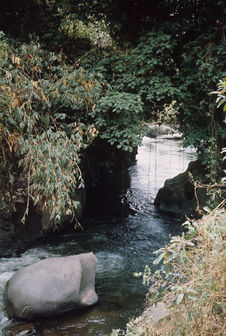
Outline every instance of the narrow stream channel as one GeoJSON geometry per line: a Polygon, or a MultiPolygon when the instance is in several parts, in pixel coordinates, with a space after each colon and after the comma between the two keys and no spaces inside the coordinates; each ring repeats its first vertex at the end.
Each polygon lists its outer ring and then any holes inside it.
{"type": "Polygon", "coordinates": [[[171,219],[158,213],[153,204],[157,192],[166,179],[186,170],[188,163],[196,158],[195,151],[183,148],[180,140],[152,139],[145,137],[142,145],[138,151],[136,165],[129,168],[130,180],[130,187],[120,196],[122,211],[125,204],[131,209],[126,215],[113,215],[99,218],[86,218],[82,223],[84,230],[50,236],[47,240],[18,256],[7,258],[0,258],[0,336],[7,336],[45,336],[61,336],[65,335],[74,336],[99,336],[110,335],[112,329],[124,328],[129,319],[135,317],[142,311],[146,288],[142,284],[141,280],[134,277],[132,273],[142,271],[147,264],[151,265],[154,258],[153,252],[164,245],[170,236],[179,232],[180,226],[171,219]],[[96,283],[96,290],[100,300],[97,305],[81,312],[72,312],[56,319],[41,321],[29,324],[9,320],[3,310],[3,290],[7,280],[12,276],[15,271],[38,260],[49,257],[70,255],[88,251],[93,251],[98,261],[96,283]]]}

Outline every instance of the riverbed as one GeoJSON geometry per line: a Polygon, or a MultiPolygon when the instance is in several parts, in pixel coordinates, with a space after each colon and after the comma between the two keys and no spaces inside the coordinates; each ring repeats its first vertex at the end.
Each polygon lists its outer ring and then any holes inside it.
{"type": "MultiPolygon", "coordinates": [[[[116,209],[107,214],[103,210],[104,216],[87,216],[81,222],[83,229],[69,231],[59,234],[54,234],[20,255],[15,255],[9,258],[0,258],[0,336],[21,336],[25,335],[32,336],[60,336],[65,335],[72,336],[101,336],[110,335],[112,329],[124,328],[129,319],[135,317],[142,312],[146,290],[141,279],[133,277],[133,273],[142,271],[146,265],[152,265],[154,258],[153,252],[163,246],[170,236],[180,232],[180,225],[170,218],[159,213],[154,206],[154,200],[158,190],[163,185],[165,180],[186,170],[188,163],[196,158],[196,152],[191,148],[187,149],[182,148],[182,140],[150,138],[144,137],[142,145],[138,149],[138,153],[136,157],[136,164],[128,168],[128,172],[131,184],[118,195],[120,202],[116,209]],[[26,324],[22,322],[10,321],[4,312],[3,303],[3,290],[8,279],[20,268],[45,258],[69,255],[93,251],[97,259],[96,290],[100,300],[95,306],[80,312],[75,311],[54,319],[38,321],[34,323],[26,324]]],[[[124,179],[124,171],[119,178],[124,179]]]]}

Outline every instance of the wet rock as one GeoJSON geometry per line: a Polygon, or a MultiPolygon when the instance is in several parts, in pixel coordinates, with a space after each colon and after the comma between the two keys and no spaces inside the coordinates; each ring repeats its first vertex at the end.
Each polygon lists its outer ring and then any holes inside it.
{"type": "Polygon", "coordinates": [[[13,235],[4,231],[3,230],[0,234],[0,257],[7,257],[12,255],[15,249],[14,248],[14,243],[13,245],[14,240],[13,239],[13,235]]]}
{"type": "Polygon", "coordinates": [[[84,156],[82,166],[83,176],[86,188],[86,205],[84,211],[85,214],[96,216],[109,214],[112,212],[117,213],[117,215],[121,215],[122,206],[121,201],[121,197],[118,196],[124,193],[129,185],[130,179],[127,168],[135,163],[135,159],[137,151],[136,148],[132,153],[123,151],[114,146],[110,145],[107,141],[97,139],[92,145],[88,147],[84,156]]]}
{"type": "MultiPolygon", "coordinates": [[[[12,208],[6,213],[0,206],[0,257],[6,257],[19,253],[23,252],[30,247],[35,243],[48,235],[54,231],[50,224],[49,217],[47,214],[41,213],[33,206],[32,202],[30,202],[29,212],[24,223],[21,220],[25,211],[25,203],[16,203],[14,208],[12,208]]],[[[84,189],[79,191],[74,190],[72,198],[80,203],[77,213],[78,220],[81,216],[85,201],[84,198],[84,189]]],[[[64,229],[72,223],[69,221],[63,221],[59,224],[58,229],[59,231],[64,229]]]]}
{"type": "Polygon", "coordinates": [[[5,179],[6,177],[4,176],[0,178],[0,256],[6,257],[10,254],[13,246],[13,224],[12,211],[10,205],[9,196],[7,193],[7,188],[6,186],[1,179],[5,179]]]}
{"type": "Polygon", "coordinates": [[[158,323],[161,320],[168,316],[169,316],[170,312],[166,305],[162,302],[158,302],[156,306],[155,305],[151,306],[149,310],[148,311],[148,315],[150,319],[151,320],[153,325],[158,323]]]}
{"type": "MultiPolygon", "coordinates": [[[[42,217],[31,205],[30,210],[25,223],[21,223],[21,219],[24,213],[24,204],[16,204],[16,207],[11,209],[6,212],[3,209],[3,205],[0,209],[0,257],[7,257],[12,255],[23,251],[28,248],[45,234],[47,234],[49,230],[43,230],[43,225],[42,225],[44,217],[42,217]]],[[[4,207],[8,206],[5,202],[4,207]]]]}
{"type": "Polygon", "coordinates": [[[148,124],[146,124],[146,130],[145,134],[147,137],[154,138],[160,137],[163,138],[167,138],[180,139],[182,138],[182,134],[179,133],[177,129],[167,125],[148,124]]]}
{"type": "Polygon", "coordinates": [[[16,272],[14,276],[7,282],[4,293],[4,300],[6,312],[10,318],[29,320],[40,318],[44,318],[58,315],[71,310],[90,306],[96,303],[98,299],[94,287],[95,283],[96,263],[96,259],[92,252],[83,254],[57,258],[52,258],[40,261],[32,265],[26,267],[16,272]]]}
{"type": "MultiPolygon", "coordinates": [[[[180,220],[184,220],[185,216],[193,216],[197,217],[198,215],[196,211],[197,203],[194,191],[194,186],[188,174],[191,173],[194,179],[201,182],[205,174],[204,168],[199,160],[190,162],[188,167],[186,171],[178,175],[173,178],[166,180],[164,186],[160,188],[158,192],[155,200],[155,204],[161,213],[177,218],[180,220]]],[[[200,208],[201,210],[205,205],[208,198],[204,189],[198,189],[197,192],[200,208]]]]}

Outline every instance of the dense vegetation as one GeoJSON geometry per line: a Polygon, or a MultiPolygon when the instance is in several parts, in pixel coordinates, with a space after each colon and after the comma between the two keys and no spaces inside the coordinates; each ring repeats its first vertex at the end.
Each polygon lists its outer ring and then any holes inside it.
{"type": "Polygon", "coordinates": [[[186,144],[192,144],[196,146],[209,169],[210,183],[216,183],[221,175],[220,152],[224,144],[225,129],[223,126],[224,114],[222,106],[217,109],[215,103],[215,97],[209,93],[216,90],[217,84],[224,76],[225,47],[226,43],[224,17],[224,0],[164,0],[160,1],[136,0],[117,1],[61,0],[24,0],[19,1],[3,1],[1,10],[0,37],[0,139],[1,173],[7,182],[8,198],[13,205],[19,192],[14,182],[20,180],[23,187],[23,196],[27,203],[25,215],[31,201],[43,212],[49,214],[51,225],[60,222],[65,216],[74,217],[80,204],[73,196],[74,189],[84,187],[80,167],[81,151],[85,148],[97,137],[105,139],[111,144],[129,152],[138,145],[142,135],[142,121],[166,121],[170,119],[179,126],[184,135],[186,144]]]}

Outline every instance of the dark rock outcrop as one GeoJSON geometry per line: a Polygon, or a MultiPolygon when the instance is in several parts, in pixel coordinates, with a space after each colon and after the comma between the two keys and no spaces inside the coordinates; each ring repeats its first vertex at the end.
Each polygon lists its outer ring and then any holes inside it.
{"type": "Polygon", "coordinates": [[[16,202],[10,206],[7,202],[2,202],[0,209],[0,255],[5,257],[22,252],[28,248],[29,248],[36,242],[48,234],[53,230],[48,224],[49,223],[48,218],[45,214],[41,214],[33,205],[32,202],[30,202],[28,214],[24,223],[22,220],[26,206],[26,201],[22,202],[16,202]]]}
{"type": "Polygon", "coordinates": [[[133,164],[135,164],[136,153],[136,149],[132,153],[123,151],[111,145],[106,141],[97,139],[86,151],[83,161],[82,168],[86,189],[86,201],[85,212],[96,216],[110,214],[114,210],[114,215],[118,214],[121,215],[121,201],[120,194],[124,194],[130,183],[130,179],[127,168],[133,164]]]}
{"type": "MultiPolygon", "coordinates": [[[[49,215],[39,211],[33,204],[32,199],[30,199],[27,205],[27,184],[26,177],[22,176],[22,174],[18,172],[14,172],[14,182],[10,189],[10,182],[7,180],[8,176],[1,176],[0,181],[0,256],[9,256],[13,254],[22,252],[28,248],[29,248],[40,239],[47,235],[53,231],[49,218],[49,215]],[[28,213],[23,221],[26,208],[28,205],[28,213]]],[[[83,207],[85,202],[84,189],[77,190],[74,190],[72,196],[73,200],[78,201],[80,206],[77,210],[77,218],[81,217],[83,207]]],[[[66,220],[58,226],[59,230],[70,224],[66,220]]]]}
{"type": "Polygon", "coordinates": [[[41,238],[43,234],[42,221],[41,215],[33,209],[31,209],[27,218],[26,223],[22,223],[19,219],[18,221],[17,213],[13,211],[9,213],[7,219],[0,213],[1,218],[0,231],[0,256],[10,256],[11,254],[20,252],[31,246],[31,244],[41,238]]]}
{"type": "MultiPolygon", "coordinates": [[[[176,218],[182,220],[187,216],[193,216],[197,217],[198,213],[196,212],[197,202],[194,191],[194,186],[189,175],[190,172],[196,181],[202,182],[205,172],[204,168],[199,160],[196,161],[190,162],[188,167],[185,172],[178,175],[173,178],[166,180],[164,186],[160,188],[158,192],[155,200],[155,204],[159,210],[161,212],[165,214],[176,218]]],[[[207,197],[205,189],[197,189],[197,194],[199,202],[200,208],[201,209],[206,205],[207,197]]]]}

